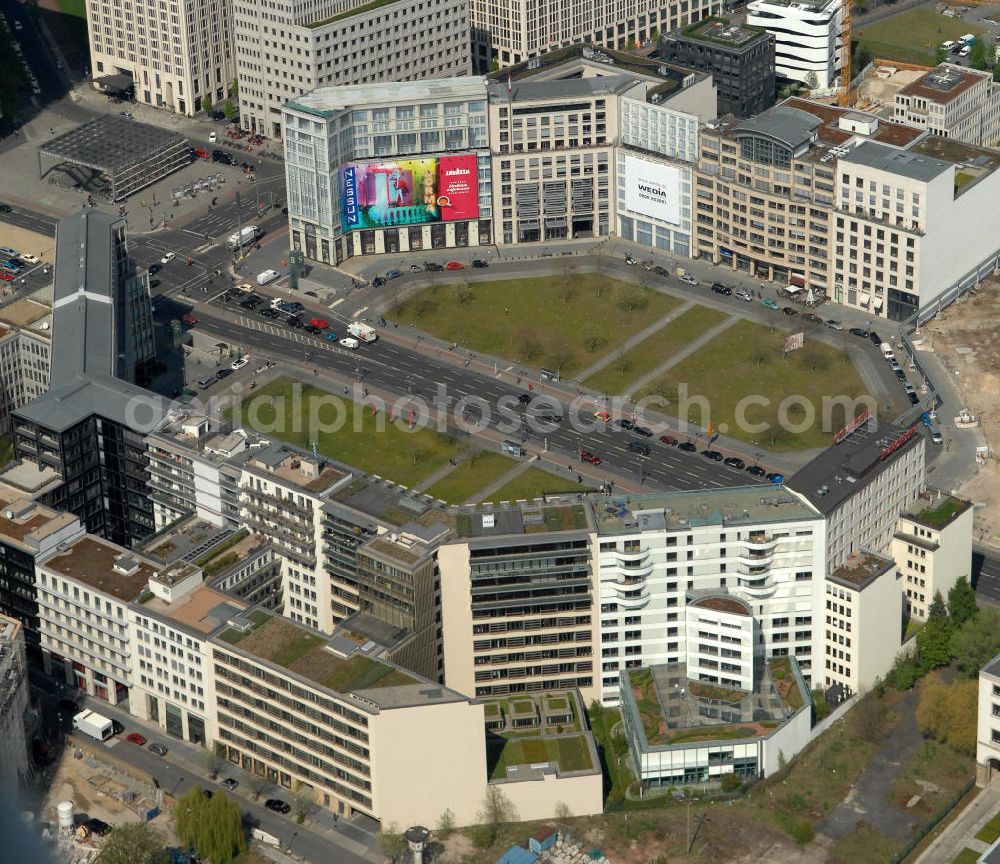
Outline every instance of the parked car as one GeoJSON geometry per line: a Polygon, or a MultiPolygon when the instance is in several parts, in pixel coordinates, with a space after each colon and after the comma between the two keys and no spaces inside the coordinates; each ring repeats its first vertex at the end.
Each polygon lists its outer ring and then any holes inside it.
{"type": "Polygon", "coordinates": [[[635,425],[633,432],[638,435],[648,438],[653,437],[653,432],[645,426],[635,425]]]}
{"type": "Polygon", "coordinates": [[[213,131],[209,133],[208,139],[209,143],[217,143],[217,131],[213,131]]]}
{"type": "Polygon", "coordinates": [[[34,265],[40,263],[40,259],[33,254],[24,252],[20,254],[19,258],[28,264],[34,265]]]}
{"type": "Polygon", "coordinates": [[[15,278],[13,274],[7,271],[0,270],[0,280],[7,282],[11,282],[15,278]]]}
{"type": "Polygon", "coordinates": [[[216,371],[216,378],[220,380],[228,377],[233,374],[233,370],[224,368],[216,371]]]}
{"type": "Polygon", "coordinates": [[[161,265],[157,263],[152,263],[154,264],[149,265],[148,270],[149,275],[154,275],[161,270],[161,265]]]}
{"type": "Polygon", "coordinates": [[[161,257],[160,262],[161,265],[164,265],[168,263],[176,257],[176,253],[171,251],[166,253],[161,257]]]}
{"type": "Polygon", "coordinates": [[[700,452],[703,457],[712,461],[722,461],[724,457],[722,453],[715,450],[707,449],[700,452]]]}
{"type": "Polygon", "coordinates": [[[767,472],[763,468],[758,465],[754,465],[746,468],[746,472],[750,475],[756,477],[765,477],[767,472]]]}
{"type": "Polygon", "coordinates": [[[237,371],[243,368],[248,365],[249,361],[247,357],[241,357],[235,361],[231,364],[231,368],[233,371],[237,371]]]}
{"type": "Polygon", "coordinates": [[[404,275],[402,271],[395,269],[387,272],[386,277],[387,280],[393,280],[401,277],[404,275]]]}
{"type": "Polygon", "coordinates": [[[269,799],[264,803],[265,808],[278,813],[285,814],[289,813],[291,808],[289,804],[279,799],[269,799]]]}
{"type": "Polygon", "coordinates": [[[737,457],[729,457],[724,460],[724,464],[730,467],[742,470],[746,467],[745,462],[741,459],[737,457]]]}
{"type": "Polygon", "coordinates": [[[867,338],[868,333],[865,329],[857,327],[853,327],[849,329],[849,333],[855,336],[862,338],[867,338]]]}
{"type": "Polygon", "coordinates": [[[791,317],[797,317],[799,314],[797,310],[791,307],[786,306],[782,310],[785,315],[791,317]]]}
{"type": "Polygon", "coordinates": [[[843,330],[843,326],[841,322],[834,319],[829,319],[824,322],[826,327],[836,330],[843,330]]]}
{"type": "Polygon", "coordinates": [[[912,405],[918,405],[920,400],[918,395],[914,392],[908,392],[907,396],[911,404],[912,405]]]}
{"type": "Polygon", "coordinates": [[[637,259],[632,255],[626,252],[625,261],[626,265],[634,265],[637,263],[637,259]]]}
{"type": "Polygon", "coordinates": [[[784,475],[780,473],[776,472],[766,473],[766,479],[775,484],[781,484],[784,480],[784,475]]]}
{"type": "Polygon", "coordinates": [[[237,163],[233,155],[225,151],[216,149],[212,151],[212,162],[217,163],[226,164],[234,167],[237,163]]]}
{"type": "Polygon", "coordinates": [[[464,269],[465,265],[460,262],[456,261],[449,261],[446,265],[446,269],[453,271],[464,269]]]}
{"type": "Polygon", "coordinates": [[[668,446],[677,446],[679,440],[672,436],[666,435],[661,435],[658,440],[662,443],[668,446]]]}
{"type": "Polygon", "coordinates": [[[801,315],[803,320],[813,324],[822,324],[823,320],[818,316],[810,312],[806,312],[801,315]]]}
{"type": "Polygon", "coordinates": [[[168,748],[164,745],[160,743],[153,743],[149,745],[148,749],[155,754],[159,756],[163,757],[167,754],[168,748]]]}
{"type": "Polygon", "coordinates": [[[651,453],[651,448],[645,443],[638,441],[630,441],[627,446],[627,450],[630,452],[636,453],[643,456],[649,456],[651,453]]]}
{"type": "Polygon", "coordinates": [[[486,269],[489,265],[487,261],[480,259],[474,259],[472,262],[472,267],[478,269],[486,269]]]}
{"type": "Polygon", "coordinates": [[[755,295],[747,289],[742,289],[744,290],[738,292],[735,296],[742,300],[746,302],[751,302],[755,299],[755,295]]]}
{"type": "Polygon", "coordinates": [[[590,464],[597,465],[601,464],[601,459],[597,456],[589,451],[582,451],[580,457],[582,461],[590,464]]]}
{"type": "Polygon", "coordinates": [[[726,296],[729,296],[733,294],[733,290],[729,286],[716,282],[711,286],[711,290],[715,293],[726,296]]]}
{"type": "Polygon", "coordinates": [[[182,323],[191,326],[198,324],[198,318],[192,313],[186,313],[181,316],[182,323]]]}
{"type": "Polygon", "coordinates": [[[684,452],[689,453],[693,453],[697,451],[697,447],[691,442],[683,442],[677,445],[677,449],[684,452]]]}
{"type": "Polygon", "coordinates": [[[871,342],[877,346],[881,345],[882,340],[879,334],[875,331],[870,331],[868,335],[871,342]]]}
{"type": "Polygon", "coordinates": [[[352,350],[359,348],[360,342],[356,338],[350,337],[345,337],[339,340],[338,344],[347,349],[352,350]]]}
{"type": "Polygon", "coordinates": [[[932,443],[939,445],[942,443],[943,439],[942,433],[938,429],[934,429],[930,432],[932,443]]]}
{"type": "Polygon", "coordinates": [[[229,791],[233,791],[239,785],[238,781],[232,778],[227,778],[222,781],[222,785],[229,791]]]}
{"type": "Polygon", "coordinates": [[[635,427],[635,423],[629,419],[624,418],[615,420],[612,424],[614,428],[626,431],[632,431],[635,427]]]}
{"type": "Polygon", "coordinates": [[[425,262],[424,269],[430,272],[441,272],[444,268],[443,266],[435,262],[425,262]]]}
{"type": "Polygon", "coordinates": [[[764,298],[761,302],[764,306],[772,310],[778,310],[782,307],[775,300],[771,298],[764,298]]]}
{"type": "Polygon", "coordinates": [[[372,280],[372,286],[376,288],[383,287],[387,282],[387,278],[380,276],[375,276],[372,280]]]}
{"type": "Polygon", "coordinates": [[[128,741],[139,746],[143,746],[147,743],[147,739],[142,735],[138,733],[132,733],[127,736],[128,741]]]}
{"type": "Polygon", "coordinates": [[[698,286],[699,284],[698,280],[694,277],[689,274],[685,273],[679,277],[679,281],[686,284],[693,286],[698,286]]]}
{"type": "Polygon", "coordinates": [[[411,274],[419,273],[422,272],[422,268],[416,264],[412,264],[409,269],[411,274]]]}
{"type": "Polygon", "coordinates": [[[192,151],[194,157],[203,159],[208,160],[211,158],[211,154],[206,150],[200,148],[196,148],[192,151]]]}

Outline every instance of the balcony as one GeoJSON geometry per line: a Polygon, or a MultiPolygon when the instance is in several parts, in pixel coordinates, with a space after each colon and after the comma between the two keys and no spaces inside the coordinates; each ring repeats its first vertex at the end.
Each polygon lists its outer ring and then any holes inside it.
{"type": "Polygon", "coordinates": [[[648,588],[644,587],[637,591],[632,588],[619,588],[613,583],[605,583],[608,590],[608,596],[613,597],[621,609],[630,610],[642,609],[648,604],[650,595],[648,588]]]}

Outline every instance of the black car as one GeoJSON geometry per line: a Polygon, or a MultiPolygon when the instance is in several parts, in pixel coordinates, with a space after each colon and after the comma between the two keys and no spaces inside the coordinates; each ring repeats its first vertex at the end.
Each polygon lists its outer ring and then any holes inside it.
{"type": "Polygon", "coordinates": [[[424,269],[430,272],[440,272],[444,270],[443,266],[437,263],[433,262],[425,262],[424,269]]]}
{"type": "Polygon", "coordinates": [[[150,289],[155,289],[161,284],[160,280],[152,279],[149,283],[150,289]]]}
{"type": "Polygon", "coordinates": [[[213,109],[209,111],[207,116],[211,119],[217,121],[221,121],[227,119],[224,111],[217,109],[213,109]]]}
{"type": "Polygon", "coordinates": [[[229,153],[225,151],[216,149],[218,150],[213,150],[211,158],[213,163],[220,163],[232,166],[238,165],[236,159],[229,153]]]}
{"type": "Polygon", "coordinates": [[[521,404],[526,405],[531,402],[533,397],[530,393],[522,393],[518,395],[518,402],[521,404]]]}
{"type": "Polygon", "coordinates": [[[868,335],[871,342],[877,346],[881,344],[882,340],[878,333],[875,331],[871,331],[868,335]]]}
{"type": "Polygon", "coordinates": [[[220,369],[216,374],[217,379],[221,380],[233,374],[233,370],[229,369],[220,369]]]}
{"type": "Polygon", "coordinates": [[[653,432],[649,429],[643,426],[635,425],[632,431],[636,434],[645,437],[649,438],[653,437],[653,432]]]}
{"type": "Polygon", "coordinates": [[[863,338],[868,338],[868,333],[865,329],[856,327],[849,328],[849,333],[858,337],[863,338]]]}
{"type": "Polygon", "coordinates": [[[113,830],[111,825],[97,818],[91,818],[84,823],[89,832],[94,835],[101,837],[105,836],[113,830]]]}
{"type": "Polygon", "coordinates": [[[381,287],[385,285],[387,281],[384,277],[376,276],[372,281],[372,285],[377,288],[381,287]]]}
{"type": "Polygon", "coordinates": [[[487,262],[481,259],[474,259],[472,262],[472,267],[478,269],[484,269],[489,266],[487,262]]]}
{"type": "Polygon", "coordinates": [[[289,813],[291,808],[289,804],[279,799],[269,799],[265,801],[264,807],[272,811],[283,814],[289,813]]]}
{"type": "Polygon", "coordinates": [[[11,206],[5,203],[0,203],[0,213],[8,213],[12,211],[11,206]]]}
{"type": "Polygon", "coordinates": [[[658,265],[653,268],[653,272],[660,276],[665,277],[669,277],[670,273],[668,269],[660,265],[658,265]]]}
{"type": "Polygon", "coordinates": [[[545,414],[541,415],[538,415],[537,420],[542,423],[557,424],[563,421],[563,416],[555,414],[545,414]]]}
{"type": "Polygon", "coordinates": [[[119,720],[111,719],[112,727],[112,734],[116,735],[120,734],[125,731],[125,726],[119,720]]]}
{"type": "Polygon", "coordinates": [[[692,453],[697,451],[696,447],[693,443],[689,442],[683,442],[677,445],[677,449],[684,452],[688,453],[692,453]]]}
{"type": "Polygon", "coordinates": [[[276,309],[270,308],[265,308],[259,312],[260,316],[266,318],[271,319],[275,319],[279,317],[280,313],[276,309]]]}
{"type": "Polygon", "coordinates": [[[255,310],[258,305],[258,301],[254,300],[244,300],[239,305],[243,308],[249,310],[255,310]]]}
{"type": "Polygon", "coordinates": [[[701,451],[701,455],[705,458],[714,461],[718,462],[723,460],[723,455],[721,452],[709,449],[701,451]]]}
{"type": "Polygon", "coordinates": [[[795,317],[799,315],[798,311],[791,307],[786,306],[782,310],[785,315],[791,317],[795,317]]]}
{"type": "Polygon", "coordinates": [[[154,275],[162,269],[161,265],[157,263],[149,264],[148,271],[149,275],[154,275]]]}
{"type": "Polygon", "coordinates": [[[908,392],[907,395],[912,405],[916,405],[920,402],[919,398],[915,392],[908,392]]]}
{"type": "Polygon", "coordinates": [[[745,462],[737,457],[729,457],[724,460],[724,464],[730,467],[736,468],[741,470],[745,468],[745,462]]]}
{"type": "Polygon", "coordinates": [[[763,468],[758,465],[754,465],[746,468],[746,472],[750,475],[756,477],[762,477],[766,476],[766,472],[763,468]]]}
{"type": "Polygon", "coordinates": [[[635,429],[635,424],[633,421],[626,419],[618,419],[613,422],[613,426],[618,429],[630,431],[635,429]]]}
{"type": "Polygon", "coordinates": [[[306,332],[312,334],[318,334],[322,332],[321,328],[319,328],[311,324],[306,324],[302,329],[306,332]]]}
{"type": "Polygon", "coordinates": [[[643,442],[635,441],[630,441],[627,446],[627,451],[635,453],[645,456],[649,456],[651,453],[651,448],[643,442]]]}
{"type": "Polygon", "coordinates": [[[904,382],[906,381],[906,376],[904,371],[901,367],[894,370],[896,376],[899,381],[904,382]]]}
{"type": "Polygon", "coordinates": [[[301,317],[297,316],[292,316],[286,322],[288,326],[294,329],[299,329],[303,327],[303,323],[301,317]]]}
{"type": "Polygon", "coordinates": [[[716,282],[711,286],[711,290],[716,293],[727,296],[734,294],[732,290],[729,286],[716,282]]]}

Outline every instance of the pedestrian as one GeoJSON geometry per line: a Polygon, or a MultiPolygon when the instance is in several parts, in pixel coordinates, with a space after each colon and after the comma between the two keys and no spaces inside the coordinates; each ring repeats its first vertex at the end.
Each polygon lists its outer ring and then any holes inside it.
{"type": "Polygon", "coordinates": [[[509,307],[505,306],[504,311],[505,315],[509,315],[509,307]]]}

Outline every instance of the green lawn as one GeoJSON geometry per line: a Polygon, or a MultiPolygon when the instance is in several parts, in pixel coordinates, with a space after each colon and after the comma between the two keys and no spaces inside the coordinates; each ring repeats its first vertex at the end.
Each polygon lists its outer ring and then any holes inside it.
{"type": "Polygon", "coordinates": [[[384,413],[373,416],[371,405],[361,406],[313,386],[282,377],[256,390],[241,401],[241,421],[246,428],[308,450],[315,444],[319,453],[365,471],[411,487],[461,453],[463,448],[456,440],[429,429],[406,430],[404,423],[392,423],[384,413]],[[302,388],[300,398],[293,398],[292,386],[297,382],[302,388]]]}
{"type": "Polygon", "coordinates": [[[833,402],[824,412],[824,398],[846,397],[849,401],[865,393],[865,387],[848,353],[807,336],[805,346],[784,356],[783,347],[787,332],[743,320],[721,334],[642,390],[639,397],[648,396],[668,402],[646,406],[680,418],[683,406],[678,403],[686,388],[688,404],[684,419],[706,427],[710,419],[714,428],[737,439],[777,451],[786,451],[829,446],[832,432],[844,425],[846,408],[833,402]],[[808,428],[798,429],[809,415],[801,401],[787,405],[787,424],[780,423],[779,405],[790,395],[807,400],[816,414],[808,428]],[[745,403],[740,427],[736,422],[737,405],[748,396],[758,401],[745,403]],[[710,416],[704,416],[698,396],[707,400],[710,416]],[[823,413],[829,414],[828,429],[824,430],[823,413]],[[754,428],[766,422],[767,429],[754,428]]]}
{"type": "Polygon", "coordinates": [[[981,34],[986,28],[935,13],[930,9],[922,8],[907,11],[879,21],[855,31],[852,38],[868,47],[874,57],[930,65],[934,63],[936,49],[945,41],[953,41],[965,33],[981,34]]]}
{"type": "Polygon", "coordinates": [[[966,847],[954,858],[952,864],[976,864],[981,856],[981,853],[970,848],[966,847]]]}
{"type": "Polygon", "coordinates": [[[508,358],[530,367],[556,369],[566,377],[587,366],[630,337],[667,314],[681,303],[679,299],[599,274],[570,272],[551,276],[455,285],[431,285],[406,301],[392,314],[400,321],[426,331],[442,339],[482,353],[508,358]]]}
{"type": "Polygon", "coordinates": [[[489,496],[489,499],[495,502],[504,501],[531,500],[550,494],[593,491],[593,486],[578,484],[574,481],[535,467],[530,467],[515,477],[511,481],[489,496]]]}
{"type": "Polygon", "coordinates": [[[641,342],[583,381],[584,385],[601,393],[616,394],[624,392],[628,384],[639,379],[675,354],[682,348],[703,333],[719,324],[728,317],[725,313],[702,306],[694,306],[641,342]]]}
{"type": "Polygon", "coordinates": [[[455,504],[462,504],[478,491],[485,488],[517,464],[515,460],[496,452],[477,452],[461,463],[446,476],[424,491],[436,498],[455,504]]]}
{"type": "Polygon", "coordinates": [[[1000,838],[1000,812],[997,812],[980,830],[975,836],[976,839],[986,843],[991,844],[1000,838]]]}
{"type": "Polygon", "coordinates": [[[496,760],[491,772],[491,779],[507,777],[507,766],[526,765],[549,762],[558,762],[561,773],[589,769],[591,765],[586,739],[580,735],[554,738],[512,738],[504,739],[502,747],[498,754],[495,749],[491,755],[496,760]]]}

